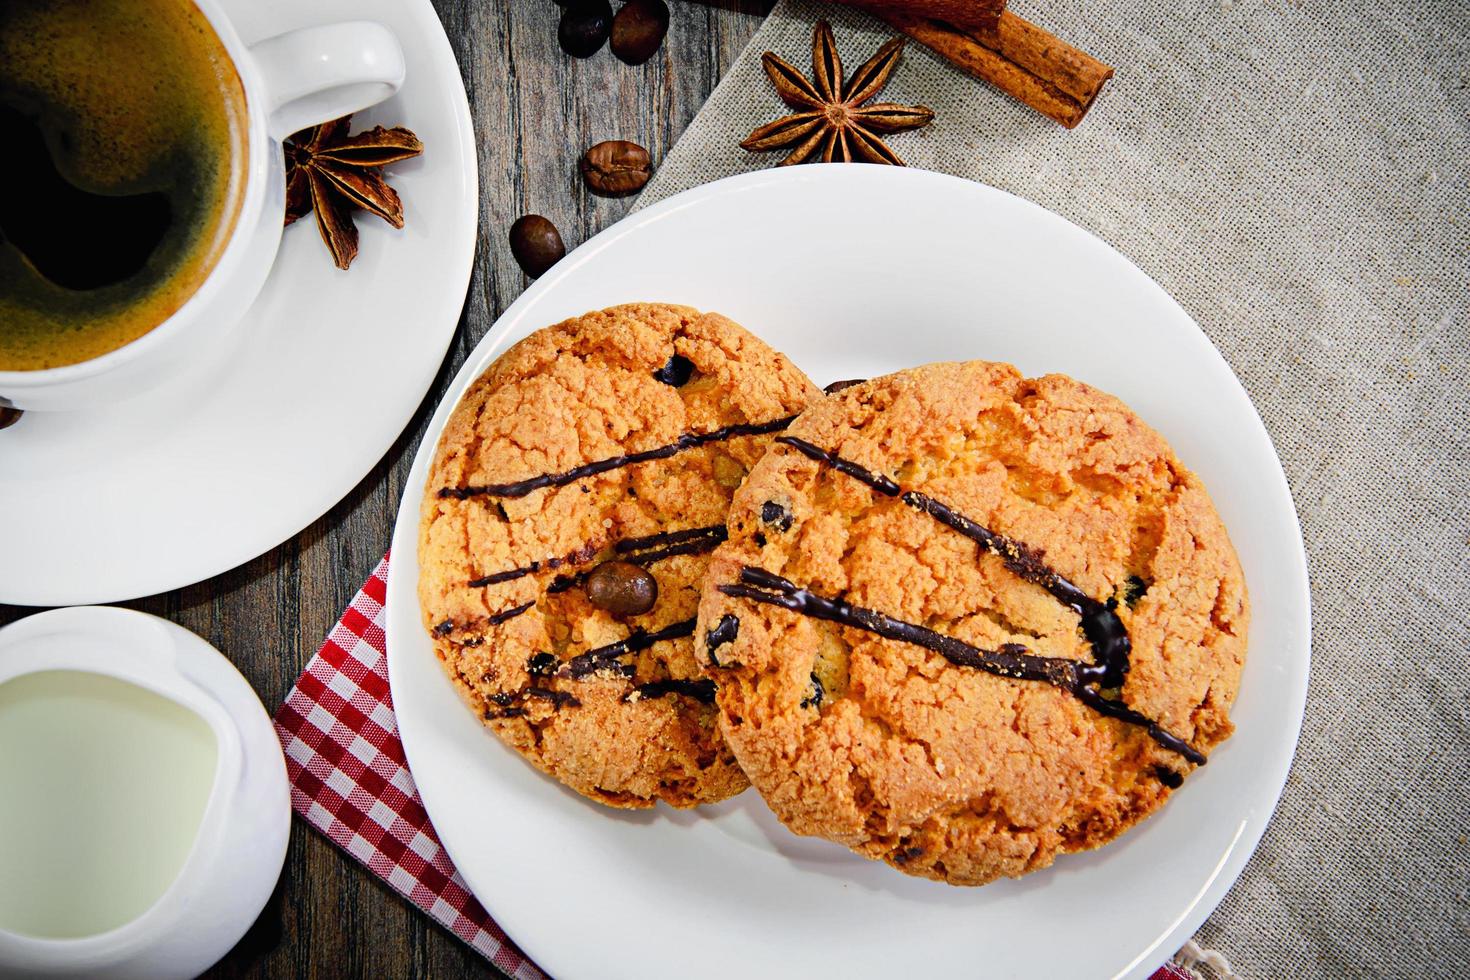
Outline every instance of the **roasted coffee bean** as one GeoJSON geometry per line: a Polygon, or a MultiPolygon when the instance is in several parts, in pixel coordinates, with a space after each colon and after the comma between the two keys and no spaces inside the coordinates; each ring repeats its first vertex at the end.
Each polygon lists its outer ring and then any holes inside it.
{"type": "Polygon", "coordinates": [[[20,420],[24,413],[20,410],[6,407],[0,407],[0,430],[10,427],[20,420]]]}
{"type": "Polygon", "coordinates": [[[612,11],[608,0],[569,0],[564,7],[558,30],[559,43],[566,53],[576,58],[586,58],[596,53],[608,39],[612,20],[612,11]]]}
{"type": "Polygon", "coordinates": [[[664,0],[631,0],[618,11],[612,22],[610,47],[614,55],[629,65],[639,65],[650,59],[660,47],[668,30],[670,13],[664,0]]]}
{"type": "Polygon", "coordinates": [[[676,353],[669,360],[664,367],[655,372],[653,376],[662,383],[675,387],[681,387],[689,381],[695,368],[693,362],[676,353]]]}
{"type": "Polygon", "coordinates": [[[851,380],[842,380],[833,382],[824,387],[823,391],[827,394],[834,394],[851,387],[864,383],[864,379],[855,379],[851,380]]]}
{"type": "Polygon", "coordinates": [[[651,176],[650,156],[647,150],[635,143],[623,140],[609,140],[597,144],[588,149],[581,159],[580,169],[587,186],[595,193],[611,196],[629,194],[643,187],[651,176]]]}
{"type": "Polygon", "coordinates": [[[544,217],[535,214],[522,216],[510,227],[509,238],[512,254],[526,275],[532,278],[538,278],[565,256],[566,250],[560,234],[554,224],[544,217]]]}
{"type": "Polygon", "coordinates": [[[621,561],[609,561],[600,565],[589,574],[586,584],[586,594],[593,605],[619,616],[635,616],[648,612],[656,602],[658,591],[657,581],[648,571],[632,563],[621,561]]]}

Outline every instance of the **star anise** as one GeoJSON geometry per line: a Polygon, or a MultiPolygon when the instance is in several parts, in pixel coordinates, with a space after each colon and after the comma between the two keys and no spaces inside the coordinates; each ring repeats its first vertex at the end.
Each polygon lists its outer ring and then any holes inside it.
{"type": "Polygon", "coordinates": [[[890,103],[863,104],[882,91],[897,64],[905,42],[901,37],[888,41],[844,83],[843,70],[830,24],[823,19],[816,26],[813,43],[813,79],[809,81],[799,70],[771,51],[763,54],[762,62],[781,100],[799,111],[757,128],[739,145],[749,151],[769,151],[797,144],[780,165],[798,164],[812,159],[820,147],[822,162],[850,162],[856,160],[902,166],[904,162],[877,135],[922,127],[932,121],[934,113],[924,106],[906,106],[890,103]]]}
{"type": "Polygon", "coordinates": [[[421,154],[424,145],[412,132],[402,127],[386,128],[379,126],[355,136],[348,136],[350,115],[295,133],[285,144],[287,195],[285,221],[286,225],[315,210],[318,227],[337,267],[346,270],[358,254],[358,233],[351,213],[354,208],[367,210],[400,229],[404,226],[402,203],[397,193],[384,181],[380,168],[421,154]]]}

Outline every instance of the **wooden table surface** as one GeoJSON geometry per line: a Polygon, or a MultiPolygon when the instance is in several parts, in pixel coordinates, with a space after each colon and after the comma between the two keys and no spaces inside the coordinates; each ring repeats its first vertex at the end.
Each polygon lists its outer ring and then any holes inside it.
{"type": "MultiPolygon", "coordinates": [[[[604,49],[583,62],[564,55],[555,41],[560,7],[548,0],[433,0],[457,56],[469,97],[478,140],[481,196],[478,248],[467,300],[455,341],[427,397],[382,461],[337,506],[298,535],[247,564],[195,586],[123,604],[165,617],[189,628],[226,652],[272,712],[386,549],[407,473],[430,416],[455,372],[497,318],[528,284],[506,246],[506,229],[522,213],[541,213],[558,225],[569,249],[623,217],[632,201],[589,195],[577,175],[576,163],[585,147],[607,138],[626,138],[645,145],[658,163],[700,107],[772,5],[772,0],[672,0],[670,33],[661,51],[644,66],[627,67],[604,49]]],[[[294,821],[282,880],[260,920],[208,977],[497,977],[500,972],[301,821],[294,821]]],[[[0,626],[35,611],[0,605],[0,626]]]]}

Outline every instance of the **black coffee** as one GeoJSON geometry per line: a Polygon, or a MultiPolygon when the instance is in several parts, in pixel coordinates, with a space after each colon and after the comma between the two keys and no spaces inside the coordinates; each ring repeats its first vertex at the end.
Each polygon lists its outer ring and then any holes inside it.
{"type": "Polygon", "coordinates": [[[0,370],[37,370],[85,361],[117,349],[161,324],[195,292],[216,265],[238,218],[244,190],[247,125],[244,89],[220,40],[192,0],[0,0],[0,126],[5,149],[0,158],[0,370]]]}

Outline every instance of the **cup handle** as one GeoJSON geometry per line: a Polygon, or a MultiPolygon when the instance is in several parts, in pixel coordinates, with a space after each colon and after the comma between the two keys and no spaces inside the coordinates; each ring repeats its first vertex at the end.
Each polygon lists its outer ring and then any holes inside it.
{"type": "Polygon", "coordinates": [[[404,55],[396,36],[383,25],[367,21],[353,21],[299,29],[260,41],[249,49],[265,84],[269,135],[280,141],[302,129],[358,111],[388,99],[399,90],[405,75],[404,55]]]}

